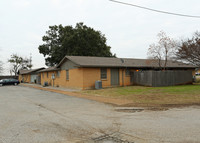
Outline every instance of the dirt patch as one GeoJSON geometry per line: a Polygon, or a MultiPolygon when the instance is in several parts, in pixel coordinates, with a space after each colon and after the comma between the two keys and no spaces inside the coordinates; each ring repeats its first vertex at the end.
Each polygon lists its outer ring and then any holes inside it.
{"type": "Polygon", "coordinates": [[[156,110],[154,111],[163,110],[168,110],[170,108],[180,108],[194,106],[200,106],[200,103],[196,103],[180,104],[143,104],[135,103],[131,103],[129,104],[125,104],[117,106],[120,107],[143,107],[148,109],[149,110],[153,110],[151,111],[156,110]]]}

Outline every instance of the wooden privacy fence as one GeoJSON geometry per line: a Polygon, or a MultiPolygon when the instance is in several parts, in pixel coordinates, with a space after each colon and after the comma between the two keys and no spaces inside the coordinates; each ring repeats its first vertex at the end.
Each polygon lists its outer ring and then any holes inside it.
{"type": "Polygon", "coordinates": [[[167,70],[169,71],[146,71],[132,72],[131,75],[131,81],[133,84],[140,85],[156,87],[165,86],[169,86],[185,84],[191,84],[193,80],[192,71],[181,71],[177,70],[175,71],[171,71],[167,70]]]}

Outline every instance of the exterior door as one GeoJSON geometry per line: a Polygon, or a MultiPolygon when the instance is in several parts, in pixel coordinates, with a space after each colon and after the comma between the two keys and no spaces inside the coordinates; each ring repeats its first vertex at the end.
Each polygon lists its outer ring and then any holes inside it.
{"type": "Polygon", "coordinates": [[[36,79],[37,79],[37,75],[33,75],[35,74],[31,75],[31,83],[35,83],[36,79]]]}
{"type": "Polygon", "coordinates": [[[111,85],[114,86],[118,86],[119,84],[119,69],[113,68],[111,68],[111,85]]]}
{"type": "Polygon", "coordinates": [[[37,84],[41,84],[41,75],[38,75],[37,78],[36,82],[37,84]]]}

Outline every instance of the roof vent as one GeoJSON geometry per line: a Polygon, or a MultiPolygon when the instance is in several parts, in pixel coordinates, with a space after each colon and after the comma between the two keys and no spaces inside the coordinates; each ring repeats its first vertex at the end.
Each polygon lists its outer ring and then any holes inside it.
{"type": "Polygon", "coordinates": [[[122,63],[124,63],[124,59],[120,58],[122,59],[120,59],[122,63]]]}

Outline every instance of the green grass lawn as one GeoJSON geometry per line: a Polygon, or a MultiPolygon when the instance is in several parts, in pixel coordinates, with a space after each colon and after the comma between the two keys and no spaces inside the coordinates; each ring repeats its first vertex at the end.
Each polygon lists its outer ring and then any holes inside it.
{"type": "Polygon", "coordinates": [[[119,87],[113,88],[109,88],[98,90],[89,90],[81,91],[81,93],[89,95],[96,95],[106,97],[116,98],[132,100],[133,104],[147,104],[147,105],[151,104],[155,105],[174,104],[200,104],[200,85],[180,85],[180,86],[160,87],[153,87],[135,86],[119,87]]]}

